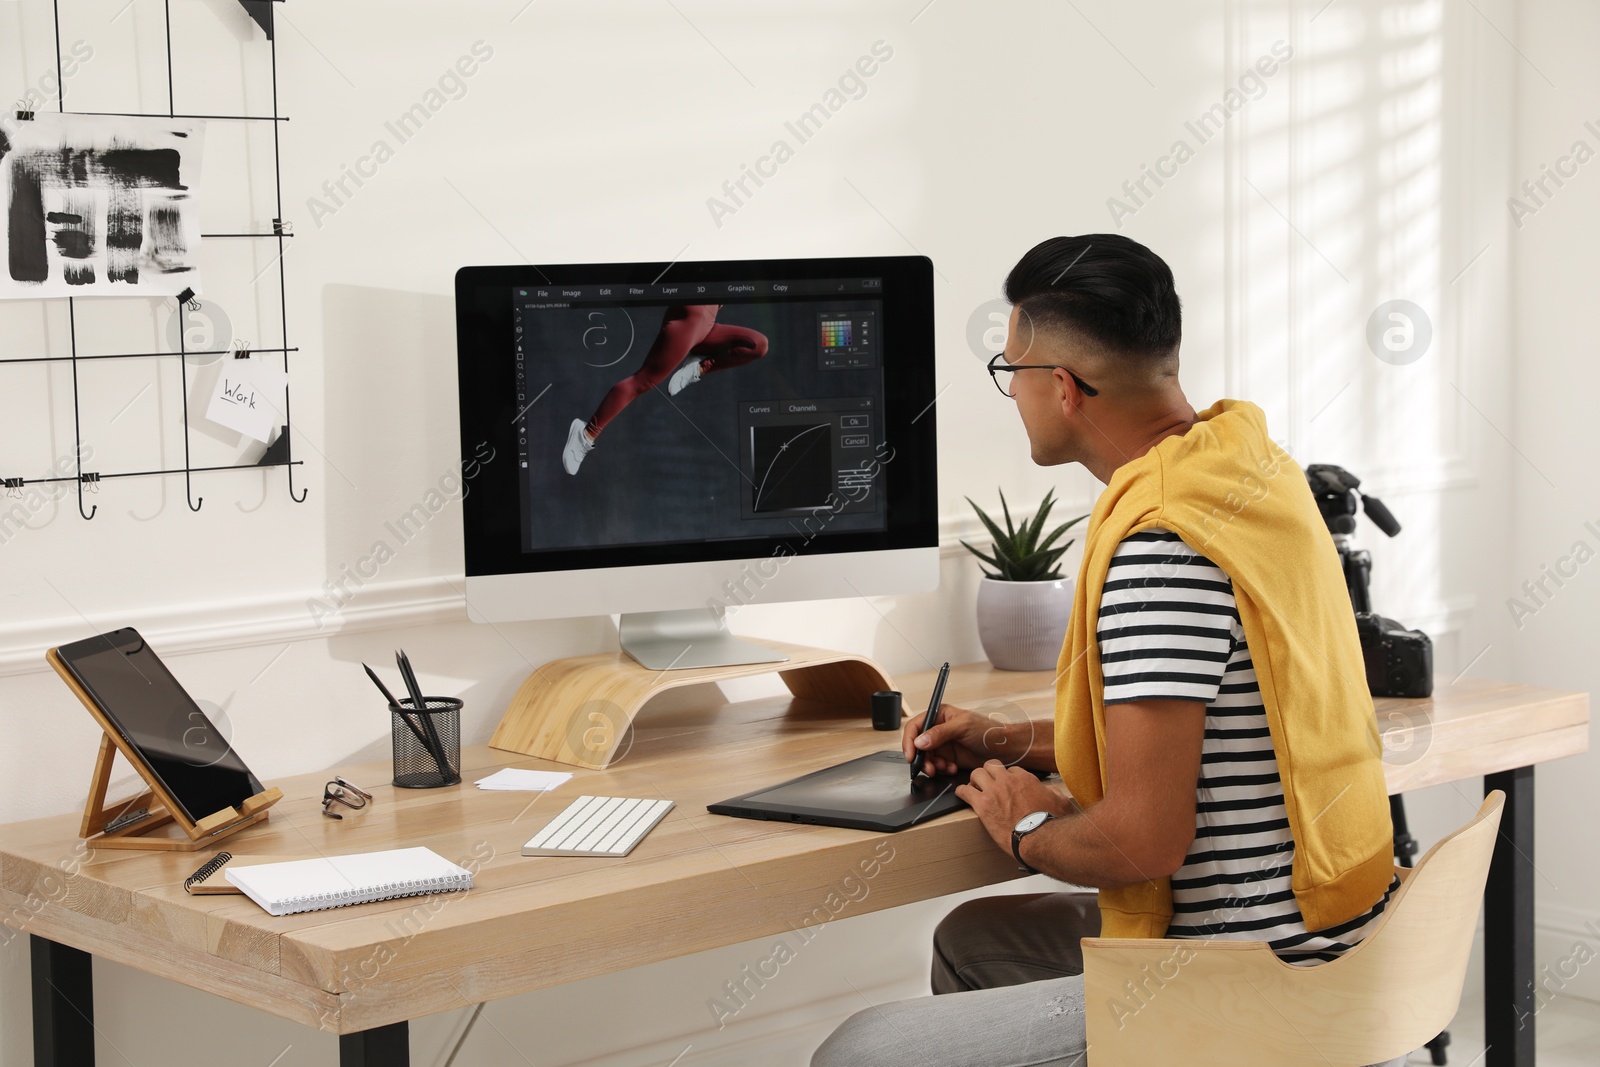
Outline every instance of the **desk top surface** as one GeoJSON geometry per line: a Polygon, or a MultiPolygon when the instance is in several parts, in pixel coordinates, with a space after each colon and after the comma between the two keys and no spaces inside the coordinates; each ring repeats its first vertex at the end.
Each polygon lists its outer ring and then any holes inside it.
{"type": "MultiPolygon", "coordinates": [[[[180,854],[85,849],[77,837],[77,814],[0,827],[0,917],[6,924],[323,1029],[346,1033],[762,936],[804,930],[819,923],[1018,877],[1018,871],[967,810],[893,835],[710,815],[706,804],[898,743],[896,734],[873,731],[864,716],[785,696],[728,704],[714,685],[676,691],[644,711],[620,760],[597,772],[476,746],[463,751],[463,785],[420,792],[373,784],[389,778],[388,762],[336,769],[376,794],[374,804],[337,822],[319,814],[325,772],[272,782],[286,794],[267,821],[222,843],[240,862],[421,845],[475,870],[473,890],[274,918],[242,896],[189,897],[180,884],[211,852],[180,854]],[[578,794],[668,797],[677,807],[627,858],[521,857],[520,846],[578,794]],[[506,766],[573,771],[574,779],[548,794],[478,790],[472,782],[506,766]]],[[[1376,700],[1391,792],[1555,759],[1587,750],[1588,695],[1470,678],[1440,680],[1432,700],[1376,700]]],[[[1014,718],[1048,718],[1054,705],[1050,673],[1000,672],[983,663],[953,669],[945,701],[1014,718]]],[[[907,709],[920,709],[933,686],[932,671],[899,678],[907,709]]]]}

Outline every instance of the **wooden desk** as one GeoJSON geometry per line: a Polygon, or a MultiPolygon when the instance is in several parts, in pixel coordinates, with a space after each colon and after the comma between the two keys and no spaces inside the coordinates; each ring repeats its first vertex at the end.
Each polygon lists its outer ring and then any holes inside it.
{"type": "MultiPolygon", "coordinates": [[[[376,794],[375,804],[336,823],[319,815],[324,773],[275,782],[286,794],[268,822],[226,843],[238,860],[421,845],[478,870],[474,890],[273,919],[243,897],[187,897],[179,883],[200,862],[193,856],[82,850],[74,816],[37,820],[0,829],[0,920],[32,935],[37,1064],[93,1064],[91,956],[100,956],[340,1035],[343,1067],[408,1063],[406,1020],[826,921],[830,914],[859,914],[1018,877],[1016,867],[966,811],[894,835],[711,816],[707,803],[894,744],[894,737],[824,705],[781,697],[725,705],[708,689],[700,708],[646,711],[624,756],[605,771],[584,771],[550,795],[488,792],[470,783],[501,766],[566,768],[477,746],[464,752],[464,785],[420,792],[375,785],[390,775],[387,763],[337,769],[376,794]],[[625,860],[522,858],[519,846],[573,797],[585,793],[673,798],[675,811],[625,860]]],[[[1588,695],[1469,679],[1441,681],[1433,701],[1378,700],[1393,791],[1481,775],[1509,798],[1488,896],[1486,1005],[1490,1064],[1532,1065],[1533,1027],[1516,1029],[1517,1011],[1533,1009],[1532,764],[1587,750],[1588,695]]],[[[947,701],[1045,719],[1053,707],[1050,673],[1007,673],[979,664],[953,670],[947,701]]],[[[925,703],[934,676],[927,672],[899,679],[909,709],[925,703]]]]}

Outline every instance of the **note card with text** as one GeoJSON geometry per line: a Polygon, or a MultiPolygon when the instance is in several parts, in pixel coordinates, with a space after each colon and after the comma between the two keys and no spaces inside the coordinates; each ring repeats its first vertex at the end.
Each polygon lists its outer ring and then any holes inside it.
{"type": "Polygon", "coordinates": [[[286,372],[262,359],[252,357],[243,359],[233,358],[224,360],[206,414],[208,420],[270,445],[273,433],[286,421],[282,412],[288,378],[286,372]]]}

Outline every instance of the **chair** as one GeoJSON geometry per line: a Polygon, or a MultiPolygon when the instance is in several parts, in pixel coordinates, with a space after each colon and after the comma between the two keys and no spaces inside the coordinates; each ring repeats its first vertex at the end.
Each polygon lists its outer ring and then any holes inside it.
{"type": "Polygon", "coordinates": [[[1446,1028],[1457,1010],[1504,799],[1501,790],[1489,794],[1473,821],[1436,844],[1415,868],[1395,868],[1403,881],[1371,934],[1338,960],[1299,968],[1280,961],[1265,943],[1227,940],[1083,939],[1088,1067],[1144,1067],[1153,1063],[1226,1064],[1230,1067],[1358,1067],[1408,1055],[1446,1028]]]}

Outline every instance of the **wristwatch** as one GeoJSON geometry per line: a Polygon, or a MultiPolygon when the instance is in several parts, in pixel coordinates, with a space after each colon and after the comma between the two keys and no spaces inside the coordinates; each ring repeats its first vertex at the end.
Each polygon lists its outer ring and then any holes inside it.
{"type": "Polygon", "coordinates": [[[1022,871],[1031,874],[1041,873],[1025,862],[1020,853],[1020,844],[1023,838],[1038,829],[1056,816],[1044,811],[1036,811],[1022,818],[1013,829],[1011,837],[1013,853],[1022,871]]]}

